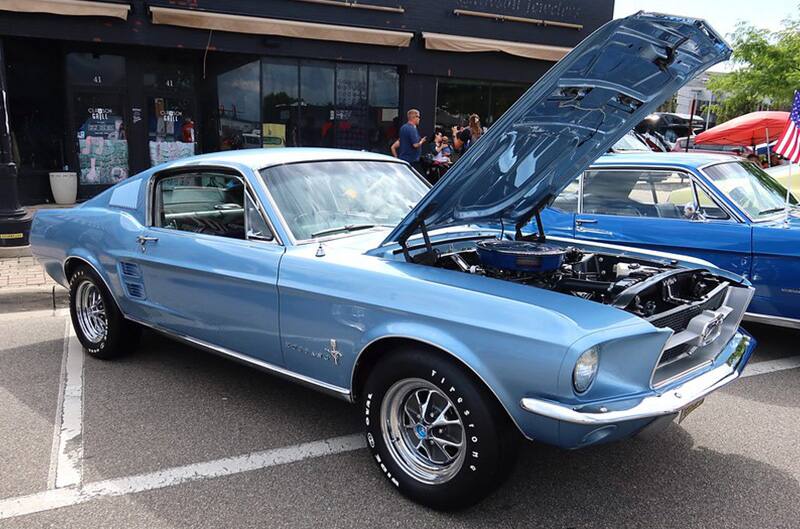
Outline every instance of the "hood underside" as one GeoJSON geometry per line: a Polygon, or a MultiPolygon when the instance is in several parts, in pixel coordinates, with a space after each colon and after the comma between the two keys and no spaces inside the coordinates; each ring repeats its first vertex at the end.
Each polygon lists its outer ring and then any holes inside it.
{"type": "Polygon", "coordinates": [[[522,225],[532,218],[534,210],[542,207],[625,134],[692,78],[711,66],[728,58],[731,50],[721,37],[702,20],[655,14],[640,13],[609,22],[587,38],[540,79],[470,148],[385,240],[384,244],[405,240],[424,223],[428,230],[456,225],[501,222],[510,227],[522,225]]]}

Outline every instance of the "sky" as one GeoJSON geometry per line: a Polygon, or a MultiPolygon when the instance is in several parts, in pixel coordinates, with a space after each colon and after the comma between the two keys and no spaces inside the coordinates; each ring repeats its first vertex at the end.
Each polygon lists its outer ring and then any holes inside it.
{"type": "MultiPolygon", "coordinates": [[[[800,14],[800,0],[671,0],[667,3],[663,0],[615,0],[614,18],[623,17],[641,10],[673,14],[705,19],[713,27],[727,38],[733,33],[738,21],[744,20],[755,26],[771,30],[780,29],[782,19],[800,14]]],[[[712,68],[712,71],[726,71],[730,69],[723,64],[712,68]]]]}

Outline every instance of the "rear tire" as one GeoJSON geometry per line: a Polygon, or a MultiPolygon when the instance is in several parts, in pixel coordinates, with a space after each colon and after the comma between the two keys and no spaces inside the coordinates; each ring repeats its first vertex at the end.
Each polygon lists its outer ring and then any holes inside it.
{"type": "Polygon", "coordinates": [[[110,359],[132,351],[138,344],[141,330],[138,325],[125,319],[105,285],[88,266],[79,266],[70,278],[70,297],[69,302],[72,325],[79,340],[85,349],[91,356],[102,359],[110,359]]]}
{"type": "Polygon", "coordinates": [[[368,376],[363,392],[367,443],[380,470],[393,486],[414,501],[436,509],[447,510],[464,508],[473,505],[491,493],[506,477],[515,459],[520,437],[507,414],[495,398],[474,375],[453,361],[436,352],[421,347],[396,350],[380,361],[368,376]]]}

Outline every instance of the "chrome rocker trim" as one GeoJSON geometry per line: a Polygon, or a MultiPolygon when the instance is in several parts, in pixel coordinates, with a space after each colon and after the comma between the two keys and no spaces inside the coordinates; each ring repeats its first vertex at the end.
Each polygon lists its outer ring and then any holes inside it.
{"type": "Polygon", "coordinates": [[[282,367],[268,363],[232,350],[179,333],[127,316],[129,320],[151,329],[168,337],[192,346],[198,347],[211,353],[230,358],[241,363],[252,366],[269,373],[277,375],[290,381],[298,383],[326,394],[334,396],[352,403],[350,390],[322,381],[296,373],[282,367]]]}
{"type": "Polygon", "coordinates": [[[754,313],[747,312],[744,316],[745,321],[793,329],[800,329],[800,320],[778,316],[754,313]]]}
{"type": "MultiPolygon", "coordinates": [[[[526,411],[564,422],[586,425],[602,425],[640,419],[654,418],[678,413],[684,408],[740,377],[740,370],[736,367],[750,345],[750,337],[738,333],[733,339],[738,340],[735,351],[726,363],[677,387],[660,394],[646,397],[638,404],[626,410],[599,412],[583,412],[571,407],[549,401],[532,398],[522,398],[520,404],[526,411]]],[[[597,406],[591,407],[596,410],[597,406]]]]}

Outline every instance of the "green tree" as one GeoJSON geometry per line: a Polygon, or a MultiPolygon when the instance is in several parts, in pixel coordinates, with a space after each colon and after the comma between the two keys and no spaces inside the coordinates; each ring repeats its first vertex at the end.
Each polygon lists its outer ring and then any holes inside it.
{"type": "Polygon", "coordinates": [[[713,77],[707,85],[713,92],[720,103],[711,108],[717,115],[720,123],[737,116],[757,110],[761,104],[766,103],[770,108],[778,110],[789,110],[793,97],[794,91],[800,89],[800,17],[784,20],[780,30],[772,32],[757,28],[745,22],[739,23],[731,41],[733,52],[732,59],[735,69],[728,74],[713,77]]]}

